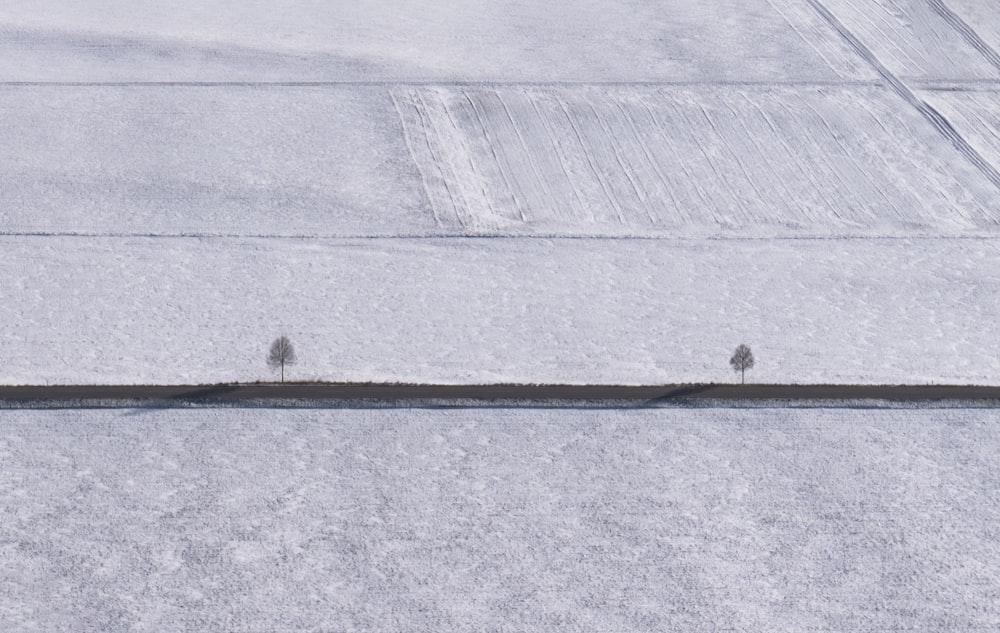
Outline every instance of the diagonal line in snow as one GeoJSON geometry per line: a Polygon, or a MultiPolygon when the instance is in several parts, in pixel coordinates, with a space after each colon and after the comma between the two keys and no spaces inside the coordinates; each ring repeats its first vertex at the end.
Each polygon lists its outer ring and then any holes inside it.
{"type": "Polygon", "coordinates": [[[1000,71],[1000,55],[985,41],[981,38],[975,30],[958,15],[951,10],[942,0],[926,0],[931,7],[942,19],[959,33],[967,43],[975,49],[995,67],[1000,71]]]}
{"type": "Polygon", "coordinates": [[[913,107],[943,136],[951,143],[953,147],[984,174],[996,188],[1000,190],[1000,171],[983,157],[950,123],[947,119],[931,106],[919,98],[897,77],[884,65],[880,62],[873,52],[863,43],[819,0],[806,0],[809,5],[841,35],[860,57],[867,61],[897,94],[913,107]]]}

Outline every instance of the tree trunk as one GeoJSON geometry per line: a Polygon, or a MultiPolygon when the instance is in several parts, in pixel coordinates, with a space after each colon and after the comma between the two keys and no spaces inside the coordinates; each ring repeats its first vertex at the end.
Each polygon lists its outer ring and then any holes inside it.
{"type": "Polygon", "coordinates": [[[284,362],[282,362],[281,365],[281,383],[283,383],[283,378],[284,362]]]}
{"type": "Polygon", "coordinates": [[[745,384],[745,369],[742,369],[741,367],[741,385],[744,384],[745,384]]]}

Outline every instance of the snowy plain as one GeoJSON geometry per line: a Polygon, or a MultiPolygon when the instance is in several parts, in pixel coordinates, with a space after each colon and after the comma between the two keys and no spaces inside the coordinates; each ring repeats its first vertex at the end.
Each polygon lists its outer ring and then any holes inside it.
{"type": "Polygon", "coordinates": [[[300,346],[297,378],[326,380],[487,381],[639,383],[732,380],[725,360],[740,341],[759,351],[753,381],[996,383],[1000,256],[1000,133],[996,125],[1000,12],[983,0],[731,0],[648,2],[473,0],[332,3],[291,0],[277,13],[269,2],[10,0],[0,13],[0,348],[7,359],[0,383],[208,382],[269,379],[262,360],[269,340],[284,333],[300,346]]]}
{"type": "Polygon", "coordinates": [[[0,629],[7,631],[241,631],[784,631],[984,631],[1000,629],[1000,470],[1000,413],[981,410],[915,410],[669,409],[618,411],[440,410],[381,411],[171,410],[0,412],[0,511],[0,629]]]}
{"type": "Polygon", "coordinates": [[[105,238],[1,237],[0,277],[18,300],[0,302],[0,338],[3,342],[6,383],[210,383],[275,379],[263,361],[271,339],[286,332],[298,347],[299,363],[287,373],[291,380],[442,382],[661,383],[734,380],[728,361],[734,347],[744,341],[754,348],[759,363],[747,377],[757,382],[910,383],[995,384],[1000,368],[995,342],[1000,338],[1000,242],[980,239],[798,240],[421,239],[105,238]]]}
{"type": "Polygon", "coordinates": [[[811,11],[797,2],[758,0],[721,0],[651,4],[642,0],[622,0],[611,5],[604,0],[414,0],[339,2],[289,0],[278,11],[269,0],[218,0],[194,3],[187,0],[105,0],[81,2],[62,0],[7,0],[0,9],[0,77],[8,81],[118,82],[127,81],[529,81],[541,82],[648,81],[761,81],[832,80],[871,76],[871,70],[852,57],[847,46],[811,11]]]}
{"type": "MultiPolygon", "coordinates": [[[[736,237],[1000,235],[999,191],[913,108],[900,108],[899,97],[881,86],[845,86],[711,86],[436,88],[397,89],[392,93],[406,126],[408,142],[438,219],[473,232],[736,237]]],[[[955,101],[984,109],[985,105],[966,98],[955,101]]]]}

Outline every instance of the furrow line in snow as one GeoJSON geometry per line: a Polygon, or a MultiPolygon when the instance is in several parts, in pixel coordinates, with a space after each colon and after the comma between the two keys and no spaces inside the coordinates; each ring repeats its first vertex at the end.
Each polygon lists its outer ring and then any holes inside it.
{"type": "MultiPolygon", "coordinates": [[[[956,205],[950,193],[935,186],[932,190],[936,196],[941,209],[948,209],[948,213],[956,213],[969,222],[973,221],[968,213],[968,206],[960,204],[956,205]]],[[[928,201],[925,187],[923,193],[911,178],[899,178],[898,182],[900,187],[904,187],[909,192],[911,201],[917,202],[928,201]]],[[[914,169],[922,168],[922,160],[908,152],[899,152],[900,160],[914,169]]],[[[906,125],[902,115],[904,111],[895,109],[891,111],[892,120],[898,121],[901,127],[906,125]]],[[[945,216],[939,215],[935,218],[932,211],[931,222],[941,219],[945,216]]],[[[939,174],[950,173],[943,170],[938,170],[939,174]]],[[[919,208],[916,204],[913,208],[919,208]]],[[[982,205],[978,209],[983,210],[982,205]]]]}
{"type": "MultiPolygon", "coordinates": [[[[675,210],[680,210],[680,205],[674,194],[673,189],[668,180],[663,173],[657,161],[651,156],[648,140],[643,138],[639,131],[634,118],[626,109],[620,100],[616,100],[615,103],[621,113],[623,118],[627,123],[636,143],[641,150],[649,167],[653,172],[657,182],[667,194],[675,210]]],[[[657,216],[656,218],[651,218],[655,223],[663,220],[657,216]]]]}
{"type": "Polygon", "coordinates": [[[965,20],[955,13],[941,0],[926,0],[933,10],[963,37],[967,43],[975,49],[995,67],[1000,71],[1000,55],[986,42],[978,34],[965,20]]]}
{"type": "Polygon", "coordinates": [[[789,162],[812,184],[812,188],[822,201],[826,208],[831,209],[835,208],[827,196],[825,189],[816,178],[815,170],[804,168],[802,157],[793,151],[787,140],[786,136],[777,126],[774,120],[757,101],[752,100],[748,95],[743,95],[746,101],[758,112],[788,156],[789,162]]]}
{"type": "Polygon", "coordinates": [[[571,218],[580,217],[587,213],[587,209],[580,195],[579,189],[567,166],[567,159],[563,145],[558,139],[553,130],[551,122],[540,109],[538,103],[539,95],[535,93],[526,94],[528,102],[532,105],[532,109],[540,123],[548,142],[546,146],[552,148],[558,165],[565,180],[567,187],[576,201],[578,212],[566,214],[571,218]]]}
{"type": "MultiPolygon", "coordinates": [[[[672,137],[667,131],[662,121],[651,104],[641,95],[638,100],[643,106],[659,134],[660,138],[657,147],[668,147],[672,149],[672,153],[677,159],[673,162],[668,164],[679,164],[683,173],[685,184],[690,184],[697,196],[701,201],[701,205],[692,205],[691,209],[700,208],[709,209],[713,208],[711,201],[699,184],[701,179],[693,177],[688,165],[688,161],[682,159],[675,148],[675,144],[671,142],[672,137]]],[[[681,209],[685,213],[687,222],[694,222],[698,220],[689,209],[681,209]]],[[[673,184],[668,181],[667,186],[673,184]]]]}
{"type": "MultiPolygon", "coordinates": [[[[870,176],[871,170],[862,167],[860,171],[868,175],[875,188],[883,199],[890,210],[898,217],[903,217],[902,207],[896,202],[894,197],[889,195],[878,181],[870,176]]],[[[873,111],[865,100],[858,100],[857,104],[859,108],[868,114],[883,133],[886,138],[893,138],[893,135],[879,116],[873,111]]],[[[904,184],[911,195],[911,200],[919,200],[920,198],[916,194],[908,180],[903,180],[904,184]]],[[[939,195],[941,190],[934,189],[939,195]]]]}
{"type": "Polygon", "coordinates": [[[873,28],[877,40],[898,52],[894,55],[891,50],[884,51],[902,68],[922,69],[926,67],[925,57],[921,55],[919,59],[912,54],[910,49],[904,48],[903,43],[906,38],[899,37],[900,25],[899,21],[905,16],[900,10],[899,15],[891,15],[878,1],[864,0],[861,9],[849,0],[845,0],[845,4],[851,8],[865,22],[873,28]]]}
{"type": "MultiPolygon", "coordinates": [[[[486,181],[477,168],[473,159],[473,153],[466,143],[468,136],[463,133],[453,114],[446,98],[439,98],[440,104],[452,131],[452,142],[458,147],[458,151],[462,154],[469,167],[469,176],[479,185],[478,189],[482,195],[482,206],[488,213],[488,217],[496,217],[492,204],[491,197],[487,192],[485,188],[486,181]]],[[[459,219],[463,226],[471,226],[475,225],[476,212],[470,205],[462,210],[462,216],[469,216],[459,219]]],[[[467,192],[463,197],[468,204],[470,196],[467,192]]],[[[471,195],[475,195],[476,185],[470,185],[473,190],[471,195]]]]}
{"type": "MultiPolygon", "coordinates": [[[[744,179],[750,186],[757,201],[759,201],[763,208],[763,203],[766,199],[766,195],[762,192],[757,183],[757,178],[750,174],[743,163],[740,159],[738,153],[733,150],[732,145],[709,113],[703,104],[699,104],[699,109],[703,117],[717,137],[724,152],[728,153],[731,157],[733,162],[738,168],[742,174],[744,179]]],[[[763,217],[756,217],[749,213],[746,217],[746,223],[751,224],[762,220],[767,221],[771,218],[763,217]]],[[[765,209],[759,208],[763,215],[765,209]]],[[[730,106],[730,112],[733,112],[730,106]]]]}
{"type": "Polygon", "coordinates": [[[509,107],[502,94],[498,91],[494,91],[496,98],[500,104],[503,113],[520,145],[524,151],[525,160],[530,168],[531,174],[538,183],[540,189],[549,203],[548,208],[554,211],[557,207],[557,202],[544,175],[540,172],[535,156],[537,152],[533,152],[526,141],[518,123],[514,120],[509,107]]]}
{"type": "Polygon", "coordinates": [[[580,149],[596,180],[599,184],[605,198],[616,213],[618,224],[625,224],[622,210],[615,196],[611,194],[605,181],[595,163],[592,154],[589,150],[580,129],[563,99],[558,95],[554,95],[554,98],[562,110],[578,142],[580,149]]]}
{"type": "MultiPolygon", "coordinates": [[[[850,183],[846,182],[837,162],[830,160],[827,138],[822,143],[816,140],[815,121],[810,120],[792,137],[798,140],[798,145],[806,149],[806,153],[810,160],[810,169],[820,170],[825,176],[822,181],[829,183],[829,188],[833,190],[835,200],[831,203],[828,199],[826,211],[834,215],[839,224],[862,224],[856,217],[864,213],[863,203],[859,203],[854,188],[850,183]]],[[[778,107],[786,113],[788,118],[795,126],[803,123],[804,117],[790,110],[787,104],[781,102],[778,107]]]]}
{"type": "Polygon", "coordinates": [[[767,0],[768,5],[777,13],[802,41],[807,43],[825,63],[833,69],[834,65],[822,50],[816,45],[814,37],[807,37],[793,20],[772,0],[767,0]]]}
{"type": "Polygon", "coordinates": [[[973,113],[978,123],[977,127],[984,130],[992,140],[997,148],[1000,149],[1000,126],[997,125],[1000,120],[996,115],[998,113],[992,113],[988,120],[982,112],[987,108],[977,107],[973,113]]]}
{"type": "Polygon", "coordinates": [[[443,143],[441,139],[440,132],[435,124],[421,92],[414,91],[414,101],[419,103],[417,110],[420,114],[428,147],[430,149],[432,158],[438,166],[441,177],[441,181],[451,203],[452,212],[458,225],[462,225],[462,217],[461,208],[449,180],[449,175],[446,171],[450,166],[444,155],[443,143]],[[433,150],[432,136],[436,142],[438,149],[433,150]]]}
{"type": "MultiPolygon", "coordinates": [[[[743,200],[732,184],[732,179],[728,178],[721,172],[719,167],[698,137],[691,131],[695,129],[691,120],[685,112],[685,104],[673,104],[682,128],[686,131],[691,143],[696,147],[712,171],[717,182],[724,183],[731,204],[738,207],[740,214],[747,216],[746,211],[743,207],[743,200]]],[[[720,217],[721,210],[714,208],[710,210],[714,213],[716,223],[726,224],[733,220],[732,209],[727,209],[725,217],[720,217]]]]}
{"type": "Polygon", "coordinates": [[[830,24],[866,62],[870,64],[885,81],[891,89],[919,112],[943,136],[951,143],[953,147],[986,176],[996,188],[1000,189],[1000,171],[988,161],[959,134],[946,118],[935,109],[915,95],[908,87],[885,66],[881,63],[871,50],[863,43],[819,0],[806,0],[820,16],[830,24]]]}
{"type": "Polygon", "coordinates": [[[607,138],[607,145],[611,152],[618,167],[628,183],[639,204],[645,207],[646,214],[652,224],[654,220],[648,202],[648,196],[638,183],[633,174],[634,170],[627,166],[621,155],[620,150],[616,141],[618,135],[613,132],[606,119],[602,117],[592,100],[588,99],[587,104],[593,113],[597,122],[607,138]]]}
{"type": "Polygon", "coordinates": [[[497,145],[492,139],[479,106],[467,90],[462,90],[463,94],[474,112],[492,156],[497,165],[498,170],[511,197],[515,210],[522,221],[526,221],[526,215],[516,192],[513,186],[510,175],[506,169],[497,152],[497,145]]]}
{"type": "MultiPolygon", "coordinates": [[[[760,143],[760,135],[751,130],[743,113],[734,102],[728,102],[727,107],[734,119],[743,131],[743,136],[747,141],[746,147],[752,164],[762,165],[772,178],[769,187],[772,192],[778,190],[777,198],[787,200],[796,199],[789,192],[785,179],[777,171],[772,157],[763,150],[760,143]]],[[[760,191],[760,204],[770,207],[769,196],[760,191]]],[[[772,218],[764,218],[766,223],[772,218]]],[[[739,93],[742,97],[746,98],[745,94],[739,93]]]]}
{"type": "MultiPolygon", "coordinates": [[[[429,183],[429,176],[426,169],[437,169],[437,163],[433,159],[433,153],[429,145],[429,141],[423,128],[423,123],[408,124],[410,117],[405,114],[395,91],[390,91],[390,96],[399,117],[400,123],[403,128],[403,135],[408,149],[420,176],[424,192],[428,199],[436,225],[443,226],[438,210],[438,203],[433,199],[437,196],[432,195],[432,188],[429,183]],[[427,151],[431,153],[432,159],[426,160],[419,158],[417,154],[417,148],[412,137],[418,130],[423,137],[426,145],[427,151]]],[[[417,110],[417,105],[410,94],[407,103],[407,109],[417,110]]]]}
{"type": "Polygon", "coordinates": [[[537,221],[549,206],[541,200],[542,185],[534,171],[529,157],[525,156],[526,148],[523,144],[519,147],[519,136],[517,128],[504,114],[504,103],[498,91],[492,90],[485,90],[480,93],[481,102],[487,115],[484,120],[493,132],[493,137],[498,142],[497,153],[505,157],[512,184],[522,196],[524,221],[537,221]]]}
{"type": "MultiPolygon", "coordinates": [[[[840,182],[845,193],[856,200],[856,207],[859,215],[864,215],[866,223],[870,226],[873,221],[878,221],[877,213],[873,212],[872,205],[867,204],[867,196],[859,194],[858,187],[852,183],[868,181],[872,188],[880,190],[872,178],[872,170],[862,169],[857,168],[857,158],[856,153],[852,151],[844,144],[842,135],[832,126],[824,115],[810,102],[806,100],[805,104],[822,124],[828,135],[846,158],[845,165],[849,165],[860,172],[860,178],[845,178],[841,171],[837,169],[837,177],[840,182]]],[[[898,208],[893,205],[892,210],[898,213],[898,208]]],[[[857,223],[858,218],[852,218],[857,223]]]]}

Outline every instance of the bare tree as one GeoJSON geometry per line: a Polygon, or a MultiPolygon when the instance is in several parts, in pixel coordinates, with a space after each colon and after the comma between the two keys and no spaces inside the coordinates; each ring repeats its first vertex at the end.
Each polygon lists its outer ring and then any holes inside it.
{"type": "Polygon", "coordinates": [[[736,349],[730,361],[730,363],[735,371],[741,372],[741,384],[745,384],[745,380],[744,375],[746,370],[754,368],[754,357],[750,347],[744,344],[740,344],[736,349]]]}
{"type": "Polygon", "coordinates": [[[284,374],[284,369],[286,365],[294,365],[297,361],[294,347],[288,338],[283,335],[273,341],[267,359],[268,365],[273,369],[281,368],[281,381],[283,384],[284,374]]]}

